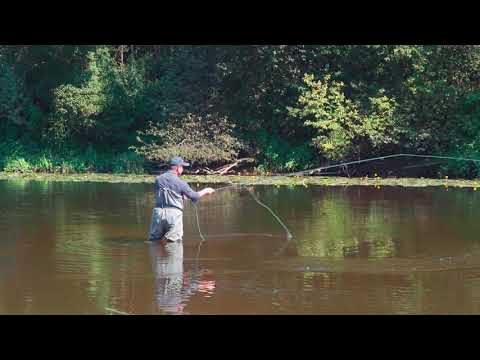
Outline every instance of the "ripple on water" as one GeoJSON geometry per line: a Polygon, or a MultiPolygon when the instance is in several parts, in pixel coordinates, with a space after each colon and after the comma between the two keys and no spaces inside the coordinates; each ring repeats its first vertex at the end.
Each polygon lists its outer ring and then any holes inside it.
{"type": "Polygon", "coordinates": [[[56,269],[59,274],[99,274],[104,273],[107,275],[113,271],[117,271],[128,267],[138,259],[138,250],[145,246],[143,239],[133,240],[129,241],[126,239],[105,239],[95,226],[90,227],[83,227],[80,231],[78,227],[73,225],[69,226],[64,226],[62,230],[58,232],[58,236],[55,245],[55,259],[56,269]]]}

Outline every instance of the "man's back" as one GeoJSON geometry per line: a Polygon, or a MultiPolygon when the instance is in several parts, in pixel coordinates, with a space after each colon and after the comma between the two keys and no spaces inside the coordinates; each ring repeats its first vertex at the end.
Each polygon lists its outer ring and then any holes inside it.
{"type": "Polygon", "coordinates": [[[155,193],[156,207],[162,207],[160,208],[171,207],[183,210],[183,195],[195,202],[200,198],[199,194],[191,189],[191,187],[184,181],[180,179],[177,175],[170,171],[167,171],[156,178],[155,183],[155,193]]]}

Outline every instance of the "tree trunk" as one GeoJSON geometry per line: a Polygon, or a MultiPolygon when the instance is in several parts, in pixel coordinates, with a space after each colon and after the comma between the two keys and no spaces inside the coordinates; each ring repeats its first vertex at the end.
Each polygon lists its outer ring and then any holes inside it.
{"type": "Polygon", "coordinates": [[[124,62],[124,46],[126,45],[120,45],[120,63],[123,68],[124,62]]]}

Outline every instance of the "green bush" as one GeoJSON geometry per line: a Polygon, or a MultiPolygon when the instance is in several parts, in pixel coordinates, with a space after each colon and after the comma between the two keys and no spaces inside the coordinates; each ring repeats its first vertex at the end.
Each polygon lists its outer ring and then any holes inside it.
{"type": "Polygon", "coordinates": [[[87,54],[87,69],[75,84],[62,85],[55,89],[53,100],[54,111],[50,119],[50,126],[49,130],[55,142],[65,142],[71,139],[81,143],[90,141],[107,143],[113,146],[125,146],[134,142],[136,130],[144,125],[143,118],[145,107],[144,90],[146,82],[144,65],[142,61],[132,61],[123,68],[119,68],[107,48],[102,47],[87,54]]]}
{"type": "Polygon", "coordinates": [[[316,81],[314,76],[305,74],[304,80],[306,87],[298,98],[299,108],[288,108],[291,115],[305,120],[304,124],[317,130],[317,136],[313,138],[313,145],[326,157],[333,160],[339,160],[363,153],[381,149],[382,145],[396,144],[398,140],[397,136],[400,129],[396,125],[394,116],[395,102],[379,92],[377,96],[369,98],[369,106],[364,106],[347,97],[344,90],[345,85],[341,82],[331,80],[331,75],[326,75],[322,81],[316,81]]]}
{"type": "MultiPolygon", "coordinates": [[[[442,141],[443,148],[438,149],[447,156],[475,159],[480,160],[480,123],[478,120],[480,117],[480,91],[476,90],[462,97],[457,106],[455,113],[455,121],[451,121],[447,126],[443,126],[442,130],[436,137],[441,137],[448,138],[449,142],[442,141]]],[[[480,162],[451,160],[439,167],[438,172],[438,176],[442,176],[447,175],[457,177],[480,177],[480,162]]]]}
{"type": "Polygon", "coordinates": [[[272,171],[277,172],[287,172],[301,169],[305,169],[313,167],[316,164],[314,150],[309,144],[291,145],[287,141],[283,141],[276,136],[273,136],[264,131],[259,134],[258,139],[261,150],[258,155],[260,164],[257,170],[261,173],[267,173],[272,171]]]}
{"type": "Polygon", "coordinates": [[[7,172],[12,172],[29,173],[33,171],[32,166],[30,163],[23,158],[14,159],[11,159],[7,160],[4,166],[4,171],[7,172]]]}
{"type": "Polygon", "coordinates": [[[135,173],[139,174],[144,173],[144,169],[145,159],[133,152],[126,152],[118,154],[114,153],[97,152],[93,147],[89,146],[83,151],[72,146],[54,149],[39,149],[31,145],[27,146],[19,142],[8,141],[0,144],[0,171],[13,172],[33,172],[66,173],[103,172],[130,173],[135,173]]]}
{"type": "Polygon", "coordinates": [[[22,125],[26,121],[24,112],[27,99],[22,93],[21,87],[17,78],[11,67],[5,63],[0,61],[0,121],[3,123],[7,122],[10,125],[22,125]]]}
{"type": "Polygon", "coordinates": [[[165,161],[172,157],[178,155],[197,163],[204,165],[211,163],[224,163],[237,157],[243,146],[242,142],[234,136],[234,125],[230,123],[226,117],[218,114],[196,115],[198,114],[188,114],[184,117],[179,119],[173,119],[162,128],[160,128],[152,124],[148,130],[144,132],[139,132],[138,140],[141,145],[132,147],[138,155],[143,156],[149,160],[160,161],[165,161]]]}
{"type": "Polygon", "coordinates": [[[114,164],[112,169],[114,173],[123,173],[144,174],[144,159],[134,153],[124,153],[113,159],[112,163],[114,164]]]}
{"type": "Polygon", "coordinates": [[[47,158],[46,154],[42,155],[34,165],[36,171],[41,172],[53,172],[54,168],[54,165],[52,159],[48,158],[47,158]]]}

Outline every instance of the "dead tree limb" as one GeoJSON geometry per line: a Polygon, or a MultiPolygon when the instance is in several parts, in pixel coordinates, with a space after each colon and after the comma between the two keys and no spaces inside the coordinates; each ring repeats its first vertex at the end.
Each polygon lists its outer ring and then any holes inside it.
{"type": "Polygon", "coordinates": [[[220,175],[224,175],[228,173],[229,171],[235,167],[240,166],[238,165],[245,163],[252,162],[255,160],[251,158],[243,158],[235,161],[234,163],[223,166],[216,170],[215,173],[220,175]]]}

